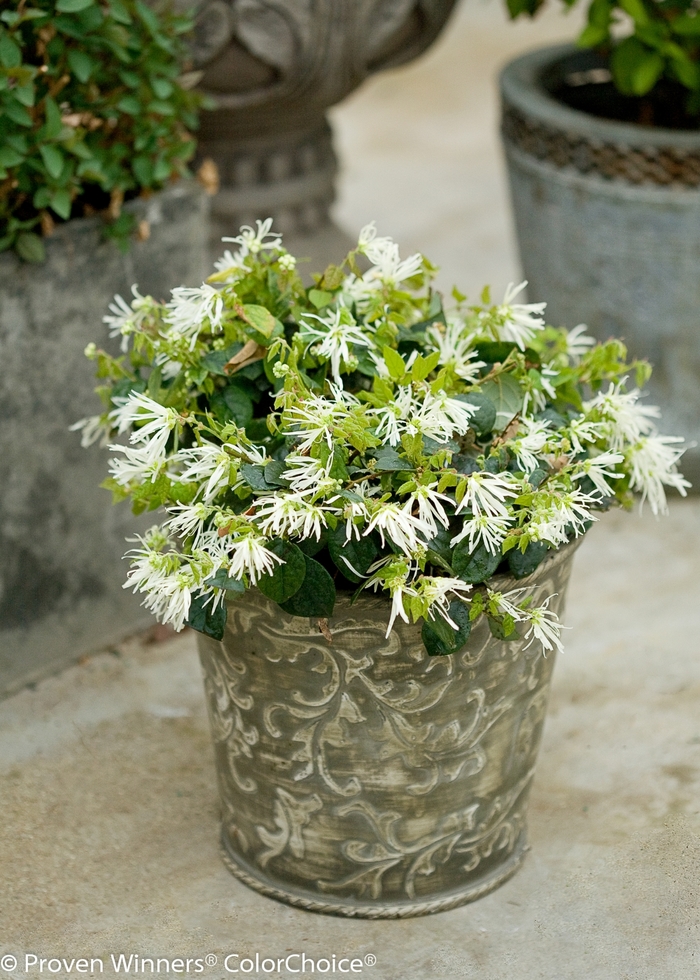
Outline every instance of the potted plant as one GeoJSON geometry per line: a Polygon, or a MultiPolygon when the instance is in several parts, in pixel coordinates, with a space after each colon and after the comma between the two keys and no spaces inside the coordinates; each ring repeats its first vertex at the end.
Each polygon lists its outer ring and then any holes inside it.
{"type": "MultiPolygon", "coordinates": [[[[575,46],[548,48],[521,56],[505,68],[501,80],[503,131],[521,259],[532,301],[547,298],[553,322],[571,323],[582,318],[597,338],[622,337],[635,357],[649,357],[656,366],[650,390],[671,426],[696,444],[700,434],[698,385],[700,345],[697,323],[700,289],[695,272],[700,244],[700,20],[690,0],[592,0],[588,8],[588,23],[575,46]]],[[[510,15],[536,14],[543,0],[508,0],[510,15]]],[[[700,450],[692,447],[683,465],[693,481],[700,472],[700,450]]]]}
{"type": "Polygon", "coordinates": [[[525,849],[525,809],[542,727],[555,652],[561,647],[559,619],[574,550],[599,513],[640,493],[655,513],[665,510],[665,485],[684,493],[688,482],[676,471],[682,440],[656,434],[657,410],[641,401],[638,387],[650,375],[646,362],[628,362],[620,340],[596,344],[582,332],[544,326],[544,304],[520,304],[513,288],[495,305],[486,289],[475,306],[456,290],[450,313],[430,284],[434,269],[419,253],[402,260],[396,244],[367,227],[341,267],[330,266],[306,289],[269,221],[241,231],[209,280],[198,289],[176,288],[167,304],[139,295],[109,321],[126,350],[118,359],[92,346],[87,354],[97,362],[105,411],[89,425],[115,441],[108,485],[116,499],[130,498],[136,511],[164,509],[162,520],[136,541],[125,588],[134,590],[163,622],[198,629],[223,809],[223,859],[236,876],[264,893],[308,909],[352,916],[406,916],[449,908],[487,893],[516,871],[525,849]]]}
{"type": "Polygon", "coordinates": [[[81,352],[94,333],[94,319],[115,292],[124,292],[136,278],[146,290],[162,297],[179,281],[201,282],[206,252],[206,204],[202,187],[187,178],[200,97],[187,88],[184,36],[190,21],[136,0],[23,0],[3,7],[0,17],[0,357],[4,366],[0,390],[6,423],[0,436],[3,590],[0,602],[0,695],[123,634],[143,620],[137,605],[126,602],[113,561],[124,535],[95,488],[100,461],[78,452],[67,427],[88,410],[94,384],[81,352]]]}

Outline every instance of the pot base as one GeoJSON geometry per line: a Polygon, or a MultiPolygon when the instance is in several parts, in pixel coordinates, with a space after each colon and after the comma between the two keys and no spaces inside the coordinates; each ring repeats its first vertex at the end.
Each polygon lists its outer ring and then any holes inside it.
{"type": "Polygon", "coordinates": [[[347,901],[343,903],[319,900],[318,895],[302,890],[279,886],[239,856],[232,853],[222,828],[220,852],[224,864],[231,873],[249,887],[267,896],[308,911],[351,918],[392,919],[415,917],[449,910],[476,900],[495,890],[510,879],[519,869],[529,848],[526,829],[522,830],[513,849],[504,862],[481,879],[463,888],[452,890],[430,900],[377,904],[369,902],[347,901]]]}

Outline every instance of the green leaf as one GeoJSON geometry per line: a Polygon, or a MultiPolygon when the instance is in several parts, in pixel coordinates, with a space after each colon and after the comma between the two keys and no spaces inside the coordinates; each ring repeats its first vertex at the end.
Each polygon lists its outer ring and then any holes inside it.
{"type": "Polygon", "coordinates": [[[530,542],[524,552],[518,548],[514,548],[508,553],[507,560],[511,572],[516,579],[520,579],[532,574],[546,556],[548,551],[548,545],[544,542],[530,542]]]}
{"type": "Polygon", "coordinates": [[[325,568],[313,559],[305,555],[306,573],[300,589],[289,599],[280,605],[285,612],[298,616],[327,618],[332,615],[336,596],[335,586],[331,577],[325,568]]]}
{"type": "Polygon", "coordinates": [[[167,101],[161,100],[152,100],[146,107],[146,111],[160,115],[173,115],[175,111],[175,108],[173,104],[167,101]]]}
{"type": "Polygon", "coordinates": [[[378,549],[371,537],[361,537],[358,541],[353,537],[346,543],[346,529],[345,522],[341,522],[335,529],[330,531],[328,537],[328,550],[334,563],[346,579],[354,583],[359,583],[367,573],[369,567],[378,555],[378,549]]]}
{"type": "Polygon", "coordinates": [[[0,64],[7,69],[17,68],[21,63],[22,58],[21,49],[11,37],[3,30],[0,34],[0,64]]]}
{"type": "Polygon", "coordinates": [[[414,362],[411,371],[411,376],[413,380],[420,381],[425,380],[438,364],[440,357],[440,351],[435,351],[427,357],[419,355],[414,362]]]}
{"type": "Polygon", "coordinates": [[[212,351],[208,353],[201,359],[201,363],[210,373],[221,376],[227,376],[224,367],[228,362],[242,347],[242,343],[235,343],[220,351],[212,351]]]}
{"type": "Polygon", "coordinates": [[[497,639],[504,641],[511,641],[521,638],[516,629],[514,619],[509,615],[495,617],[487,613],[487,618],[491,634],[497,639]]]}
{"type": "Polygon", "coordinates": [[[192,596],[189,616],[186,624],[195,630],[211,637],[219,641],[223,639],[226,624],[227,612],[225,603],[220,603],[212,613],[213,596],[199,594],[192,596]]]}
{"type": "Polygon", "coordinates": [[[249,395],[240,387],[233,383],[216,393],[211,399],[211,406],[218,419],[223,422],[234,420],[238,426],[245,427],[251,420],[253,416],[253,404],[249,395]]]}
{"type": "Polygon", "coordinates": [[[206,580],[205,585],[212,586],[237,594],[241,594],[245,592],[245,585],[241,580],[228,577],[226,570],[222,568],[218,570],[216,574],[210,578],[206,580]]]}
{"type": "Polygon", "coordinates": [[[457,652],[463,648],[471,632],[471,624],[468,608],[460,600],[455,600],[450,603],[449,612],[450,618],[458,625],[457,631],[438,613],[433,620],[427,617],[424,621],[421,634],[423,643],[430,656],[448,655],[457,652]]]}
{"type": "Polygon", "coordinates": [[[151,81],[151,86],[158,99],[167,99],[173,93],[174,88],[171,82],[163,78],[153,78],[151,81]]]}
{"type": "Polygon", "coordinates": [[[64,156],[61,150],[57,146],[50,144],[44,144],[39,147],[41,156],[49,176],[55,179],[59,178],[63,170],[64,160],[64,156]]]}
{"type": "Polygon", "coordinates": [[[289,487],[288,481],[281,479],[286,467],[284,461],[272,460],[264,466],[264,475],[265,479],[268,484],[283,487],[289,487]]]}
{"type": "Polygon", "coordinates": [[[516,344],[512,342],[485,342],[475,345],[474,349],[477,355],[477,358],[491,364],[504,362],[513,350],[517,348],[516,344]]]}
{"type": "Polygon", "coordinates": [[[56,6],[56,10],[65,13],[72,13],[79,12],[93,5],[94,0],[57,0],[56,6]]]}
{"type": "Polygon", "coordinates": [[[70,216],[72,207],[72,203],[70,191],[66,188],[59,188],[52,193],[50,199],[50,205],[54,212],[66,221],[70,216]]]}
{"type": "Polygon", "coordinates": [[[484,582],[494,574],[500,563],[502,556],[499,552],[492,554],[487,550],[483,544],[479,544],[473,552],[468,551],[468,539],[464,539],[456,545],[452,557],[452,567],[459,578],[466,582],[473,584],[484,582]]]}
{"type": "Polygon", "coordinates": [[[21,86],[17,85],[13,90],[14,97],[22,104],[27,107],[33,107],[35,100],[35,88],[34,83],[30,81],[26,84],[21,86]]]}
{"type": "Polygon", "coordinates": [[[83,51],[75,49],[71,49],[67,56],[68,62],[72,70],[80,82],[86,83],[95,69],[97,65],[90,56],[83,51]]]}
{"type": "Polygon", "coordinates": [[[15,249],[18,254],[24,261],[32,263],[41,263],[45,261],[46,256],[44,243],[40,237],[34,233],[30,232],[22,232],[17,237],[15,244],[15,249]]]}
{"type": "Polygon", "coordinates": [[[143,186],[150,186],[153,181],[153,168],[152,161],[146,156],[141,155],[133,158],[131,166],[134,174],[139,182],[143,186]]]}
{"type": "Polygon", "coordinates": [[[271,338],[278,322],[269,310],[264,307],[253,304],[244,304],[242,309],[245,315],[244,320],[265,338],[271,338]]]}
{"type": "Polygon", "coordinates": [[[410,471],[414,469],[406,459],[401,457],[392,447],[384,446],[376,451],[376,470],[381,472],[406,471],[410,471]]]}
{"type": "Polygon", "coordinates": [[[511,374],[505,373],[499,375],[491,381],[485,383],[482,387],[482,393],[492,402],[496,409],[496,420],[493,426],[493,431],[499,432],[503,431],[516,414],[520,412],[522,408],[524,393],[516,379],[511,374]]]}
{"type": "Polygon", "coordinates": [[[5,146],[0,147],[0,167],[11,167],[16,166],[22,163],[25,157],[9,146],[5,145],[5,146]]]}
{"type": "Polygon", "coordinates": [[[140,101],[135,95],[126,95],[121,98],[116,107],[120,111],[130,115],[137,116],[141,114],[142,110],[142,106],[140,101]]]}
{"type": "Polygon", "coordinates": [[[656,52],[652,51],[635,37],[628,37],[615,47],[610,59],[610,66],[616,86],[623,94],[641,96],[651,90],[663,71],[663,58],[656,52]]]}
{"type": "Polygon", "coordinates": [[[317,309],[321,309],[333,301],[333,294],[329,292],[311,288],[308,295],[310,301],[317,309]]]}
{"type": "Polygon", "coordinates": [[[25,107],[20,104],[16,99],[11,98],[3,105],[3,111],[6,116],[18,125],[29,127],[33,126],[33,121],[31,116],[25,107]]]}
{"type": "Polygon", "coordinates": [[[58,136],[63,127],[60,110],[54,99],[47,95],[45,99],[45,124],[42,135],[46,139],[52,139],[58,136]]]}
{"type": "Polygon", "coordinates": [[[470,425],[480,437],[491,432],[496,424],[497,412],[496,406],[490,398],[483,392],[471,392],[468,394],[460,394],[454,397],[458,400],[476,407],[477,411],[470,416],[470,425]]]}
{"type": "Polygon", "coordinates": [[[265,478],[264,469],[262,465],[243,463],[240,468],[240,472],[248,486],[255,490],[264,491],[271,489],[265,478]]]}
{"type": "Polygon", "coordinates": [[[406,366],[399,352],[388,346],[383,347],[383,357],[392,380],[396,381],[401,379],[406,374],[406,366]]]}
{"type": "Polygon", "coordinates": [[[265,575],[260,578],[257,585],[261,592],[270,599],[280,604],[288,601],[299,591],[305,579],[307,568],[305,556],[295,544],[279,539],[272,541],[267,545],[268,549],[282,559],[284,564],[276,566],[274,572],[270,575],[265,575]]]}
{"type": "Polygon", "coordinates": [[[696,37],[700,36],[700,15],[696,14],[693,17],[686,14],[671,20],[670,25],[673,32],[681,36],[696,37]]]}
{"type": "Polygon", "coordinates": [[[619,6],[632,18],[636,25],[643,26],[649,24],[650,18],[642,0],[618,0],[619,6]]]}

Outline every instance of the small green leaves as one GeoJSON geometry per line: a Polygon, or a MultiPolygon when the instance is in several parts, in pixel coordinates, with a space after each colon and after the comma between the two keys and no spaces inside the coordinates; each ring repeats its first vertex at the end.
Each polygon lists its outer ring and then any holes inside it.
{"type": "Polygon", "coordinates": [[[610,65],[616,85],[624,94],[640,96],[645,94],[652,89],[663,72],[664,64],[663,59],[659,53],[650,49],[635,37],[629,37],[615,47],[611,56],[610,65]]]}
{"type": "Polygon", "coordinates": [[[286,612],[295,616],[328,618],[332,615],[335,603],[336,592],[333,580],[322,564],[305,555],[306,573],[302,584],[298,591],[285,602],[280,603],[281,608],[286,612]]]}
{"type": "Polygon", "coordinates": [[[263,594],[275,602],[281,604],[286,602],[298,592],[304,581],[307,569],[305,556],[295,544],[277,539],[268,544],[268,549],[281,558],[285,564],[276,565],[274,572],[270,575],[263,575],[258,582],[258,587],[263,594]]]}
{"type": "Polygon", "coordinates": [[[195,150],[183,127],[196,125],[196,109],[203,97],[174,84],[188,53],[182,35],[188,28],[188,19],[171,11],[167,5],[134,18],[138,0],[58,0],[41,8],[22,3],[0,13],[0,148],[3,152],[0,174],[5,189],[0,198],[0,250],[13,246],[23,259],[35,261],[40,249],[20,235],[35,234],[39,224],[49,234],[52,220],[67,220],[74,214],[104,212],[111,197],[110,218],[103,231],[121,247],[127,247],[135,219],[118,213],[123,195],[136,196],[141,187],[158,189],[171,179],[186,174],[186,161],[195,150]],[[122,74],[133,82],[127,88],[122,74]]]}
{"type": "Polygon", "coordinates": [[[198,593],[192,596],[190,610],[187,625],[193,629],[219,641],[223,639],[227,616],[226,603],[220,603],[215,610],[212,609],[213,600],[211,595],[198,593]]]}
{"type": "Polygon", "coordinates": [[[457,625],[457,631],[438,613],[434,619],[426,618],[423,624],[421,634],[423,643],[429,655],[434,656],[448,655],[457,652],[463,648],[466,643],[471,631],[471,622],[467,606],[458,600],[454,600],[449,607],[449,616],[457,625]]]}
{"type": "Polygon", "coordinates": [[[483,544],[479,544],[473,552],[469,551],[467,538],[456,544],[452,557],[452,566],[457,576],[466,582],[474,584],[484,582],[494,574],[502,558],[500,551],[493,554],[487,550],[483,544]]]}

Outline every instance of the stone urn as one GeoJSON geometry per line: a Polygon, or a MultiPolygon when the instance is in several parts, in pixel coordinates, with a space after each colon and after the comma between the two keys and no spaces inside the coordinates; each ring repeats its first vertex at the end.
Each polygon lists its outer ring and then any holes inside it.
{"type": "MultiPolygon", "coordinates": [[[[337,167],[326,111],[374,73],[408,62],[429,47],[444,25],[457,0],[199,0],[192,57],[199,70],[199,85],[214,107],[202,115],[198,138],[200,157],[215,160],[222,185],[212,204],[212,246],[219,254],[221,236],[236,234],[239,225],[272,216],[277,230],[285,234],[288,247],[294,236],[323,235],[323,229],[332,229],[328,212],[335,196],[334,183],[337,167]]],[[[323,262],[353,246],[338,230],[322,245],[323,262]]]]}
{"type": "MultiPolygon", "coordinates": [[[[501,75],[502,127],[520,255],[530,301],[548,301],[548,322],[572,327],[582,320],[600,341],[616,335],[624,340],[633,356],[649,359],[655,367],[649,386],[649,400],[661,406],[665,427],[692,443],[683,460],[683,471],[697,487],[700,483],[700,229],[700,132],[615,121],[564,103],[560,95],[564,90],[611,88],[609,71],[596,53],[559,46],[536,51],[510,62],[501,75]]],[[[602,91],[594,101],[603,106],[602,91]]]]}
{"type": "MultiPolygon", "coordinates": [[[[214,744],[222,811],[222,859],[233,874],[263,894],[308,910],[351,917],[396,918],[439,912],[476,899],[504,883],[519,867],[526,851],[526,812],[544,720],[554,658],[522,639],[507,643],[492,636],[485,620],[478,620],[465,647],[454,656],[428,657],[421,641],[420,626],[398,622],[386,639],[390,600],[366,594],[351,605],[350,596],[339,596],[326,639],[314,620],[287,615],[255,589],[230,604],[224,641],[198,636],[214,744]]],[[[561,616],[575,543],[552,553],[529,578],[518,581],[496,577],[495,589],[523,586],[539,601],[555,593],[551,606],[561,616]]]]}

